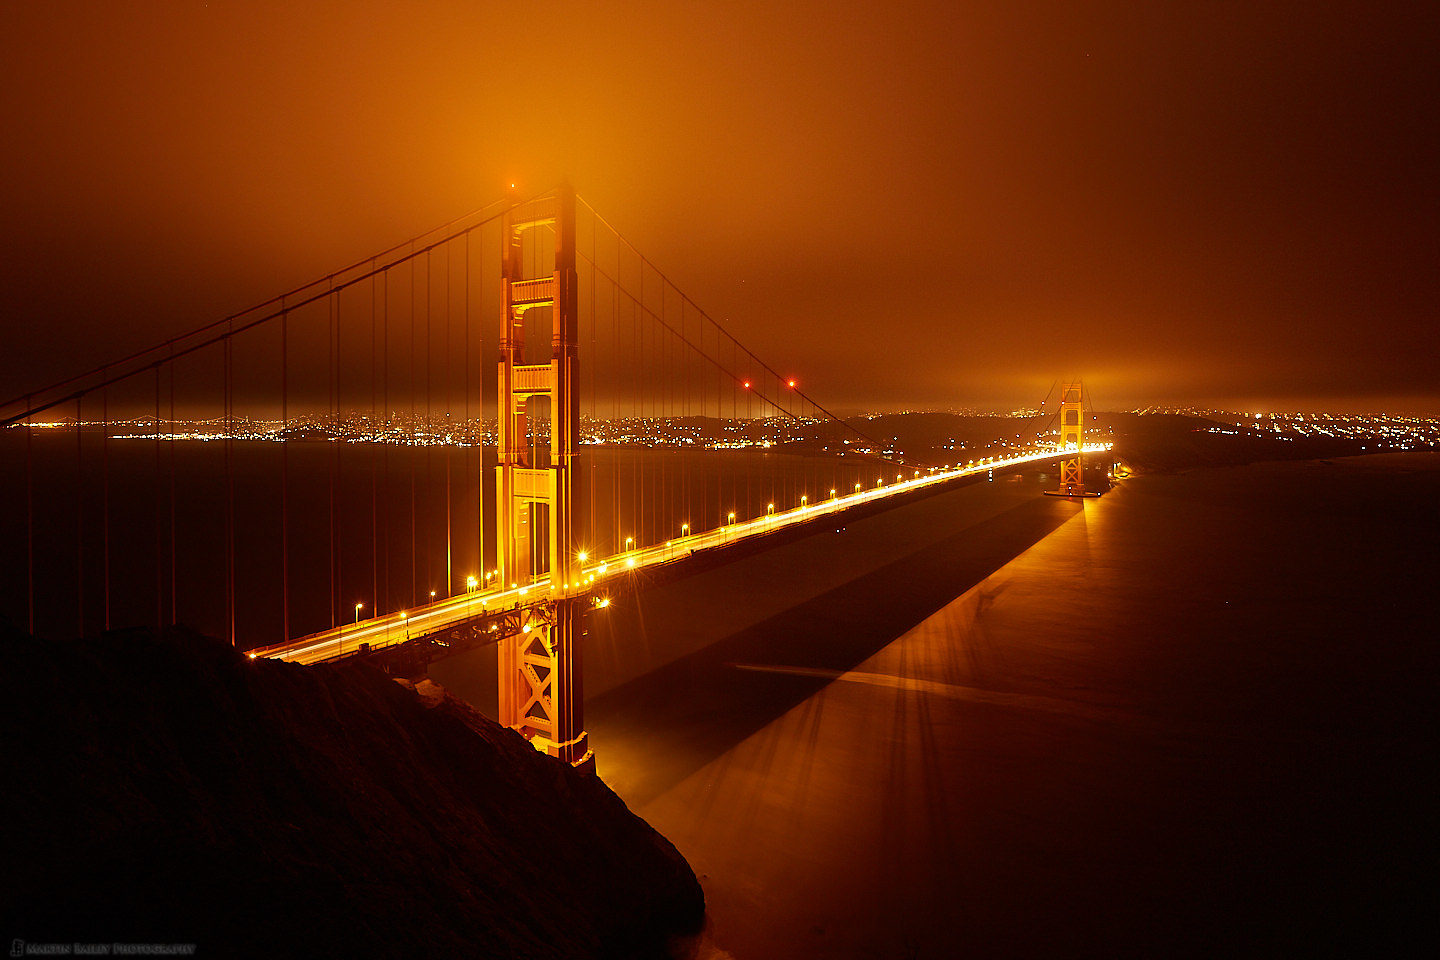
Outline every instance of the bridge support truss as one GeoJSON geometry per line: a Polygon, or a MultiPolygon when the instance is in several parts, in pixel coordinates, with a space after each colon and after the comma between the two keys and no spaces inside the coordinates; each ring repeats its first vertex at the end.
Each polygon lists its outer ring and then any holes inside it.
{"type": "Polygon", "coordinates": [[[1060,427],[1059,444],[1068,453],[1060,462],[1059,484],[1057,490],[1045,492],[1059,496],[1087,496],[1083,473],[1083,433],[1084,413],[1081,381],[1063,384],[1059,412],[1060,427]]]}
{"type": "Polygon", "coordinates": [[[577,767],[594,768],[583,720],[581,650],[590,599],[582,581],[576,536],[577,487],[582,481],[578,454],[579,396],[575,388],[578,323],[574,193],[567,186],[555,194],[511,207],[502,224],[503,326],[499,348],[498,465],[496,469],[496,521],[499,573],[503,583],[525,585],[548,574],[551,589],[549,601],[529,607],[519,630],[499,642],[499,720],[530,739],[536,747],[577,767]],[[526,363],[526,316],[532,311],[547,311],[550,318],[548,362],[526,363]],[[548,459],[531,436],[539,421],[531,405],[545,399],[549,407],[548,459]]]}

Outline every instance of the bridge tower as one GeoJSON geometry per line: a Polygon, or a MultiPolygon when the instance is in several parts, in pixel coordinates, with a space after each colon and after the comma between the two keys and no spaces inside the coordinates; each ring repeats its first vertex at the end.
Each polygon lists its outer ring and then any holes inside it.
{"type": "Polygon", "coordinates": [[[583,501],[575,492],[582,479],[578,451],[579,397],[575,381],[578,338],[578,294],[576,274],[575,194],[567,185],[554,194],[510,207],[502,222],[503,327],[499,347],[498,464],[496,468],[496,522],[501,583],[525,586],[549,574],[549,597],[521,611],[522,631],[499,641],[499,720],[526,736],[536,747],[573,765],[594,769],[583,723],[581,649],[589,598],[583,584],[575,507],[583,501]],[[548,356],[540,362],[526,350],[526,316],[532,311],[549,312],[548,356]],[[546,400],[549,414],[548,452],[537,442],[546,400]]]}
{"type": "Polygon", "coordinates": [[[1063,385],[1059,410],[1060,426],[1060,445],[1062,449],[1074,451],[1074,456],[1061,459],[1059,485],[1056,494],[1063,496],[1086,496],[1083,478],[1083,428],[1084,414],[1082,396],[1082,384],[1077,381],[1063,385]]]}

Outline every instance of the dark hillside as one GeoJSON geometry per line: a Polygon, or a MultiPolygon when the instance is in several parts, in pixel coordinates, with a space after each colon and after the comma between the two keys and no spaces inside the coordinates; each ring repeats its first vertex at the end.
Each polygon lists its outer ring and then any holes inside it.
{"type": "Polygon", "coordinates": [[[360,662],[310,668],[243,657],[216,641],[192,635],[129,633],[55,644],[12,635],[0,641],[8,679],[1,732],[7,777],[0,842],[4,934],[34,942],[195,942],[202,956],[315,956],[620,957],[662,955],[669,939],[698,930],[705,909],[699,884],[680,854],[598,781],[537,753],[524,740],[428,684],[412,690],[360,662]]]}

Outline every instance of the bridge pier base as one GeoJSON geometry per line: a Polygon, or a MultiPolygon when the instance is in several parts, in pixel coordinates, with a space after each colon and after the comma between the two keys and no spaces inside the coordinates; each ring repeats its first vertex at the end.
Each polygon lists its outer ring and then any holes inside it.
{"type": "Polygon", "coordinates": [[[594,760],[582,722],[583,713],[582,650],[588,601],[587,597],[565,597],[526,611],[520,633],[499,640],[499,722],[523,734],[537,749],[576,767],[593,770],[594,760]]]}

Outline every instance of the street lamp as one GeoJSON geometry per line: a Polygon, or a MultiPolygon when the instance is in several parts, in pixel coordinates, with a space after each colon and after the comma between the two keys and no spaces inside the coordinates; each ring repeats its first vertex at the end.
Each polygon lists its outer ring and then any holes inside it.
{"type": "Polygon", "coordinates": [[[691,526],[687,523],[681,525],[682,537],[688,535],[691,526]]]}
{"type": "Polygon", "coordinates": [[[477,578],[473,575],[469,575],[466,582],[468,591],[472,592],[476,590],[478,585],[477,578]]]}
{"type": "Polygon", "coordinates": [[[357,602],[355,605],[355,622],[358,626],[358,620],[360,612],[363,607],[363,603],[357,602]]]}

